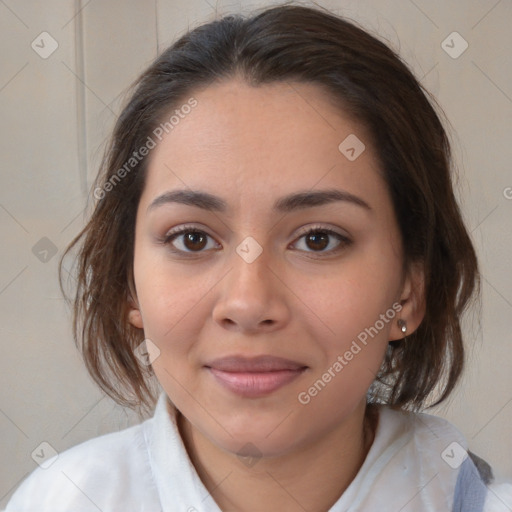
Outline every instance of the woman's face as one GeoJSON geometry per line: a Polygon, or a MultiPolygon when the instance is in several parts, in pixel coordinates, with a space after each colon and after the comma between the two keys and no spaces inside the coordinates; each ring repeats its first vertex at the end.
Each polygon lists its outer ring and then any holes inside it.
{"type": "Polygon", "coordinates": [[[346,424],[364,407],[366,392],[378,372],[389,340],[403,337],[396,323],[399,317],[407,321],[409,334],[422,320],[414,310],[414,280],[402,275],[402,246],[392,204],[368,138],[362,126],[339,114],[315,84],[283,83],[252,87],[236,79],[202,89],[194,95],[198,104],[174,126],[151,151],[147,177],[137,213],[135,238],[134,275],[137,297],[129,318],[161,352],[152,364],[157,377],[170,399],[198,432],[223,449],[236,453],[249,443],[265,456],[282,454],[319,439],[346,424]],[[169,235],[185,228],[187,233],[169,235]]]}

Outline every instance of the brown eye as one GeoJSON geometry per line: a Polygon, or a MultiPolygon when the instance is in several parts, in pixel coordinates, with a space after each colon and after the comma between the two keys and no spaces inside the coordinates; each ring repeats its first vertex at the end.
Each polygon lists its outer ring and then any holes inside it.
{"type": "Polygon", "coordinates": [[[350,239],[333,230],[325,228],[311,228],[298,239],[301,243],[297,242],[296,245],[298,245],[300,250],[311,253],[318,253],[318,256],[329,255],[337,252],[352,243],[350,239]]]}
{"type": "Polygon", "coordinates": [[[203,249],[206,245],[207,240],[203,233],[199,232],[188,232],[184,237],[184,244],[186,248],[194,251],[203,249]]]}
{"type": "Polygon", "coordinates": [[[324,232],[320,232],[313,233],[306,236],[306,243],[309,248],[316,250],[324,250],[328,246],[329,242],[330,235],[324,232]]]}
{"type": "Polygon", "coordinates": [[[206,248],[213,248],[208,246],[209,239],[213,240],[206,232],[195,229],[187,228],[181,228],[183,229],[171,233],[164,238],[163,243],[171,246],[171,250],[175,252],[190,253],[201,253],[206,248]]]}

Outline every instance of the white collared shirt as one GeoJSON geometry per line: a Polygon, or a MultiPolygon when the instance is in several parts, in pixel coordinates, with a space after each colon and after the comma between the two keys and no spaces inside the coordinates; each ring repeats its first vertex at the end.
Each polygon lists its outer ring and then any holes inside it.
{"type": "MultiPolygon", "coordinates": [[[[163,392],[159,398],[153,417],[138,425],[86,441],[59,454],[45,464],[48,469],[37,468],[24,480],[7,505],[7,512],[222,512],[205,488],[189,458],[176,424],[176,411],[163,392]]],[[[344,493],[328,512],[444,512],[499,512],[512,510],[512,484],[493,487],[488,493],[466,451],[468,446],[461,433],[447,421],[433,415],[396,411],[386,406],[379,406],[379,420],[374,441],[360,470],[344,493]]]]}

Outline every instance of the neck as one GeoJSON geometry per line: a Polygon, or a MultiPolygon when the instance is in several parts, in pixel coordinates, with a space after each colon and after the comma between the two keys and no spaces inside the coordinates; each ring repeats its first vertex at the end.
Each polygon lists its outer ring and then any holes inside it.
{"type": "Polygon", "coordinates": [[[178,411],[178,426],[190,458],[201,480],[219,507],[225,512],[254,512],[264,510],[275,510],[325,512],[336,502],[355,477],[365,459],[373,441],[377,418],[375,410],[363,403],[345,423],[311,443],[279,457],[263,457],[243,462],[237,455],[227,452],[214,444],[198,431],[178,411]]]}

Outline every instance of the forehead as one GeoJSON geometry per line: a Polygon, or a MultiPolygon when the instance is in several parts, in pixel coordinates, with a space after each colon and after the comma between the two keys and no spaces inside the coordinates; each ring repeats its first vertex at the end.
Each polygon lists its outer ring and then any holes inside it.
{"type": "Polygon", "coordinates": [[[271,83],[254,87],[240,80],[233,79],[209,86],[192,94],[197,102],[162,139],[151,152],[144,193],[141,201],[150,201],[157,193],[179,187],[204,190],[226,196],[240,205],[243,199],[273,204],[275,197],[297,190],[338,187],[352,193],[369,197],[385,193],[385,187],[379,175],[376,159],[364,126],[346,115],[333,104],[330,97],[318,85],[290,82],[271,83]],[[350,160],[339,146],[346,140],[360,144],[355,150],[365,149],[355,160],[350,160]]]}

